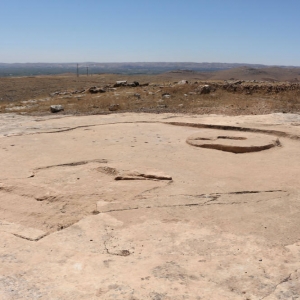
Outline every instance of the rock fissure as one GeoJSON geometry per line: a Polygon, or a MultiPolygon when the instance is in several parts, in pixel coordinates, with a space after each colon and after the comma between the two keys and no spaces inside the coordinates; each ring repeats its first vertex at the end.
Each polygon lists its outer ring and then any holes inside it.
{"type": "Polygon", "coordinates": [[[78,129],[93,127],[103,126],[110,125],[129,124],[145,123],[149,124],[148,123],[152,124],[159,123],[161,122],[151,121],[141,121],[131,122],[127,121],[129,122],[120,122],[104,123],[98,124],[84,125],[78,126],[62,129],[51,131],[33,132],[25,134],[24,133],[9,135],[4,136],[8,138],[10,137],[25,136],[29,135],[46,134],[52,134],[65,132],[72,131],[78,129]]]}
{"type": "MultiPolygon", "coordinates": [[[[116,252],[111,252],[107,246],[107,242],[106,240],[103,242],[106,253],[110,255],[117,256],[129,256],[131,254],[129,250],[119,250],[116,252]]],[[[111,236],[108,234],[107,229],[107,228],[105,228],[106,233],[110,240],[111,236]]]]}
{"type": "Polygon", "coordinates": [[[13,234],[13,235],[19,238],[27,240],[32,242],[36,242],[42,239],[50,234],[51,233],[46,233],[43,235],[39,236],[39,237],[34,239],[24,236],[14,233],[13,234]]]}
{"type": "Polygon", "coordinates": [[[286,282],[290,280],[292,275],[292,273],[290,274],[277,284],[275,285],[272,291],[262,298],[259,300],[262,300],[268,297],[274,293],[276,291],[277,287],[286,282]]]}
{"type": "Polygon", "coordinates": [[[201,198],[205,198],[217,195],[235,195],[252,194],[266,193],[270,193],[281,192],[285,193],[288,191],[282,190],[272,190],[260,191],[256,191],[252,190],[254,191],[239,191],[235,192],[219,193],[201,194],[197,195],[185,194],[174,195],[170,195],[170,197],[177,196],[185,196],[201,198]]]}
{"type": "Polygon", "coordinates": [[[109,161],[105,159],[92,159],[94,160],[89,160],[73,162],[61,164],[55,165],[53,165],[37,168],[33,171],[37,171],[51,168],[62,167],[72,167],[76,166],[83,165],[90,163],[96,162],[97,163],[106,163],[109,161]]]}

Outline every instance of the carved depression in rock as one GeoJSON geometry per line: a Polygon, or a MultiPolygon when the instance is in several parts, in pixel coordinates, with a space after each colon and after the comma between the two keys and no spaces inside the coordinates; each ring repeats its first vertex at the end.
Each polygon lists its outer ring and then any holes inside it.
{"type": "Polygon", "coordinates": [[[256,152],[266,150],[275,147],[281,146],[280,141],[272,136],[262,134],[243,132],[239,132],[211,130],[203,130],[194,134],[187,138],[186,142],[190,145],[197,147],[219,150],[227,152],[236,153],[245,153],[256,152]]]}

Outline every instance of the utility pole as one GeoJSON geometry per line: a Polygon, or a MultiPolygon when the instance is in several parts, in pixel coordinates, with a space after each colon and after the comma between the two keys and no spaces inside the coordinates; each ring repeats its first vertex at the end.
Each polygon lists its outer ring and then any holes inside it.
{"type": "Polygon", "coordinates": [[[79,67],[77,62],[77,77],[79,77],[79,67]]]}

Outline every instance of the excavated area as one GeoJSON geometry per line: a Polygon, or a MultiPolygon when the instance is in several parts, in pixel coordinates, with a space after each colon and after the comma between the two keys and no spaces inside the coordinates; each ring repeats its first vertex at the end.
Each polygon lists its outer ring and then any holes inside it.
{"type": "Polygon", "coordinates": [[[236,116],[161,114],[138,114],[127,113],[96,116],[55,116],[33,117],[10,114],[0,114],[0,261],[0,299],[129,299],[177,300],[190,299],[297,299],[300,295],[300,146],[300,116],[292,114],[276,114],[260,116],[236,116]]]}

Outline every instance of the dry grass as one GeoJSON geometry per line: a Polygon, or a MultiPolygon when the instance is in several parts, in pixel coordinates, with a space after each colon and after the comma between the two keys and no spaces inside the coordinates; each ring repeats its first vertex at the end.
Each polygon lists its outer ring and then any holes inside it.
{"type": "Polygon", "coordinates": [[[194,92],[200,83],[192,83],[184,85],[177,85],[173,82],[168,82],[162,77],[141,76],[137,77],[112,75],[101,75],[76,79],[71,76],[56,76],[37,78],[23,78],[5,82],[7,89],[6,94],[13,86],[16,97],[12,100],[1,101],[0,112],[11,112],[31,114],[50,114],[50,105],[58,104],[63,105],[65,114],[98,114],[109,113],[109,106],[113,104],[119,104],[121,112],[127,111],[140,112],[178,112],[185,113],[238,115],[251,114],[265,114],[275,112],[300,112],[300,91],[288,91],[275,94],[257,93],[250,95],[242,93],[229,92],[220,88],[205,95],[194,92]],[[155,82],[149,86],[127,87],[120,87],[115,90],[110,90],[105,93],[89,94],[91,93],[58,95],[51,97],[48,95],[56,91],[73,91],[94,86],[102,87],[113,84],[117,79],[142,82],[155,82]],[[169,98],[163,96],[167,93],[171,94],[169,98]],[[140,94],[139,98],[134,94],[140,94]]]}

